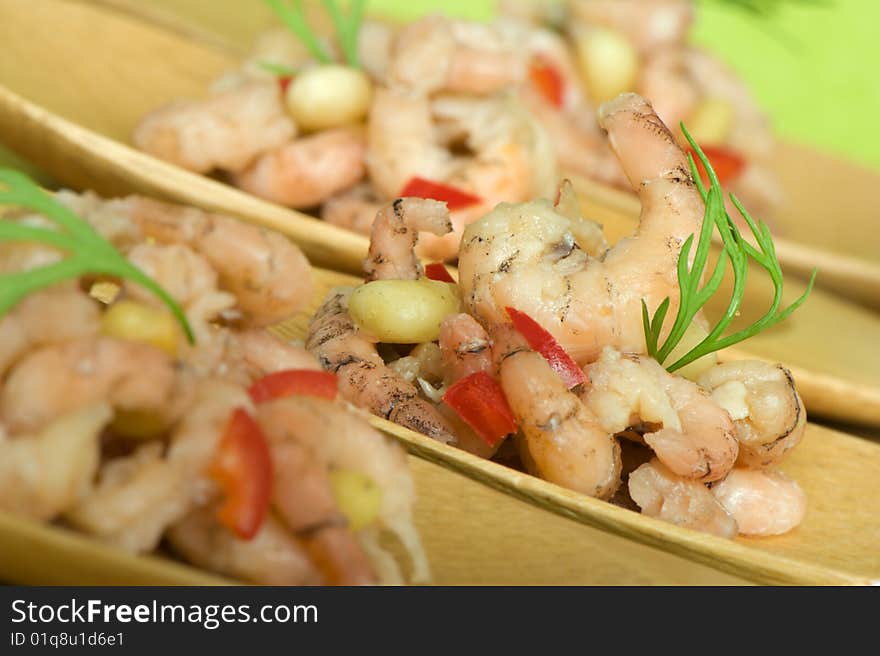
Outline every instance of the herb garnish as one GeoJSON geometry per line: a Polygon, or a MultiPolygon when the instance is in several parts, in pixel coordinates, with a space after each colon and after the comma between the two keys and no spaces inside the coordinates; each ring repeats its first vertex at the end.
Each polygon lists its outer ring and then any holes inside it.
{"type": "MultiPolygon", "coordinates": [[[[357,45],[358,34],[363,17],[364,0],[351,0],[348,4],[348,17],[344,15],[338,0],[321,0],[333,24],[344,57],[348,65],[354,68],[360,68],[357,45]]],[[[302,0],[264,0],[269,6],[306,47],[314,58],[320,63],[332,63],[333,59],[307,21],[302,0]]]]}
{"type": "Polygon", "coordinates": [[[731,263],[734,274],[734,284],[727,310],[717,324],[701,342],[666,368],[672,372],[706,355],[745,340],[784,320],[804,302],[812,290],[817,272],[815,268],[806,290],[796,301],[783,310],[779,310],[783,289],[783,277],[769,229],[762,221],[755,222],[736,197],[730,193],[731,201],[745,220],[758,245],[757,249],[745,240],[725,209],[723,190],[707,157],[682,124],[680,128],[708,173],[711,187],[707,190],[700,179],[693,156],[688,155],[692,176],[705,204],[705,212],[692,267],[687,266],[695,235],[689,236],[682,247],[678,262],[678,274],[680,301],[677,315],[665,342],[660,347],[659,338],[670,303],[669,296],[660,303],[653,317],[649,318],[647,306],[642,299],[642,315],[648,353],[662,364],[682,338],[697,313],[718,290],[723,279],[727,262],[731,263]],[[737,314],[744,295],[750,257],[768,272],[774,285],[774,298],[766,314],[748,327],[723,338],[723,332],[737,314]],[[712,233],[716,226],[720,234],[723,248],[711,276],[701,289],[700,284],[707,262],[712,233]]]}
{"type": "Polygon", "coordinates": [[[0,167],[0,204],[19,206],[33,210],[56,224],[60,230],[25,225],[0,218],[0,241],[33,242],[49,245],[67,253],[68,257],[52,264],[24,271],[0,274],[0,317],[28,295],[63,280],[74,278],[87,274],[112,276],[133,281],[143,286],[163,301],[181,325],[190,343],[195,343],[194,334],[181,308],[163,288],[129,261],[85,221],[53,198],[25,175],[15,170],[0,167]]]}

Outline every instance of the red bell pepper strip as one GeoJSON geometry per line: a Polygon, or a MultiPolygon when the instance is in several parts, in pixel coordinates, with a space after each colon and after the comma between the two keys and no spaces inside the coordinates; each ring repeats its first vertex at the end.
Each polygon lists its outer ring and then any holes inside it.
{"type": "Polygon", "coordinates": [[[292,76],[288,75],[286,76],[282,76],[278,77],[278,81],[280,89],[282,94],[285,94],[293,78],[292,76]]]}
{"type": "Polygon", "coordinates": [[[545,100],[555,107],[560,108],[563,106],[564,98],[564,80],[556,67],[546,58],[540,56],[536,56],[532,61],[529,68],[529,77],[531,82],[537,89],[545,100]]]}
{"type": "Polygon", "coordinates": [[[314,370],[281,370],[267,375],[253,383],[249,389],[249,393],[254,403],[260,403],[283,397],[298,395],[315,396],[333,400],[337,396],[338,382],[336,375],[329,372],[314,370]]]}
{"type": "Polygon", "coordinates": [[[454,283],[456,282],[448,271],[443,263],[439,262],[435,262],[425,266],[425,276],[432,280],[450,283],[454,283]]]}
{"type": "Polygon", "coordinates": [[[217,513],[218,520],[239,537],[247,540],[254,537],[268,513],[272,480],[271,458],[267,442],[259,426],[243,407],[234,410],[226,427],[209,470],[210,477],[217,482],[224,494],[224,500],[217,513]]]}
{"type": "Polygon", "coordinates": [[[443,399],[477,434],[491,446],[495,446],[507,436],[517,430],[516,420],[499,383],[485,371],[478,371],[457,381],[444,394],[443,399]]]}
{"type": "Polygon", "coordinates": [[[435,200],[445,202],[450,211],[456,210],[482,203],[482,198],[452,186],[432,181],[416,176],[409,180],[398,196],[405,197],[415,197],[435,200]]]}
{"type": "Polygon", "coordinates": [[[586,381],[586,377],[583,371],[565,350],[548,331],[528,315],[511,307],[505,307],[506,311],[516,329],[526,340],[531,348],[542,355],[548,362],[553,370],[558,374],[569,389],[586,381]]]}
{"type": "MultiPolygon", "coordinates": [[[[739,176],[745,167],[746,163],[742,156],[731,149],[719,146],[701,147],[707,157],[721,184],[725,184],[739,176]]],[[[709,184],[708,174],[693,149],[689,148],[687,152],[693,156],[697,169],[705,186],[709,184]]]]}

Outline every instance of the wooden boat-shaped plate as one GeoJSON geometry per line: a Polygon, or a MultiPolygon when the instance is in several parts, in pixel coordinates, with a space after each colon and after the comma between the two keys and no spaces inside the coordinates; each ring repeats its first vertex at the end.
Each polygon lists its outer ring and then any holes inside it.
{"type": "MultiPolygon", "coordinates": [[[[295,211],[256,198],[204,176],[195,175],[134,150],[126,145],[133,127],[145,113],[174,98],[202,96],[210,80],[235,64],[236,56],[206,45],[207,40],[106,6],[67,0],[12,1],[0,3],[0,33],[7,55],[0,59],[0,135],[4,144],[37,165],[62,184],[110,195],[137,192],[232,214],[281,231],[299,244],[314,264],[357,274],[368,245],[366,239],[295,211]]],[[[750,340],[742,350],[721,355],[730,358],[744,355],[782,361],[793,370],[810,414],[880,427],[880,352],[873,340],[880,332],[880,317],[823,289],[816,289],[809,301],[789,321],[750,340]]],[[[599,201],[589,192],[582,198],[588,214],[603,222],[612,240],[632,230],[632,215],[599,201]]],[[[755,270],[743,306],[741,321],[763,312],[770,290],[768,277],[755,270]]],[[[788,301],[802,292],[804,283],[793,277],[785,292],[788,301]]],[[[128,0],[107,0],[115,6],[128,0]]]]}
{"type": "MultiPolygon", "coordinates": [[[[803,524],[787,535],[772,538],[728,540],[683,529],[577,493],[432,440],[374,416],[372,424],[400,440],[413,455],[409,459],[417,487],[416,523],[424,541],[436,584],[557,585],[652,585],[740,585],[745,584],[880,585],[880,495],[876,495],[876,472],[880,470],[880,445],[809,423],[803,442],[781,468],[800,483],[808,496],[808,511],[803,524]]],[[[163,557],[130,555],[59,527],[43,525],[0,513],[0,581],[28,584],[205,585],[235,583],[163,557]]],[[[285,337],[302,337],[309,318],[330,287],[358,283],[358,278],[315,268],[317,291],[309,308],[273,330],[285,337]]]]}

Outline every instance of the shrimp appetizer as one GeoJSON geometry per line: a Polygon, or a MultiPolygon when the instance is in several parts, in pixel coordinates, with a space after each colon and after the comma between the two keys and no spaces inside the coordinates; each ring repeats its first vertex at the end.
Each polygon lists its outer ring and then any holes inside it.
{"type": "Polygon", "coordinates": [[[110,200],[63,190],[52,197],[18,172],[0,169],[0,203],[23,208],[0,222],[0,509],[40,521],[55,522],[132,553],[149,553],[161,546],[193,564],[237,580],[270,585],[348,585],[428,581],[429,569],[412,517],[415,489],[402,448],[368,425],[365,414],[338,398],[338,377],[322,371],[319,362],[301,346],[281,341],[265,328],[298,312],[313,294],[311,268],[299,249],[280,235],[227,217],[135,196],[110,200]],[[400,546],[401,562],[387,550],[389,538],[400,546]]]}
{"type": "Polygon", "coordinates": [[[807,508],[802,490],[776,468],[803,437],[807,415],[790,372],[780,364],[752,361],[717,363],[716,352],[786,318],[806,299],[810,289],[788,308],[780,309],[782,279],[767,226],[755,222],[733,194],[731,200],[750,229],[758,248],[746,241],[727,212],[719,180],[708,158],[687,130],[683,132],[708,173],[710,186],[702,184],[695,164],[644,97],[625,93],[599,107],[599,121],[621,166],[643,203],[638,232],[609,248],[598,225],[579,214],[570,184],[562,184],[553,203],[543,199],[501,204],[466,227],[458,251],[458,282],[441,262],[423,268],[415,250],[420,233],[447,234],[453,229],[449,211],[440,201],[402,196],[380,209],[373,223],[364,285],[332,290],[310,323],[306,346],[325,370],[338,376],[340,395],[351,403],[438,441],[517,466],[541,478],[585,494],[640,509],[643,514],[724,537],[776,535],[799,525],[807,508]],[[723,334],[741,303],[749,259],[772,272],[777,288],[771,308],[758,323],[730,335],[723,334]],[[700,310],[718,289],[730,263],[736,281],[727,314],[713,327],[700,310]],[[707,269],[711,236],[717,229],[724,245],[713,269],[707,269]]]}
{"type": "MultiPolygon", "coordinates": [[[[597,105],[623,91],[636,91],[653,102],[661,118],[670,126],[685,120],[719,175],[748,205],[766,215],[778,201],[779,193],[768,164],[773,148],[771,132],[744,86],[711,55],[685,45],[693,9],[687,0],[575,0],[554,9],[552,20],[536,11],[515,11],[506,3],[500,16],[487,24],[433,15],[400,26],[362,19],[363,1],[351,2],[346,11],[338,3],[328,0],[326,15],[285,0],[267,0],[286,27],[263,34],[242,66],[217,80],[206,99],[176,101],[147,115],[133,132],[133,144],[148,153],[195,172],[216,175],[247,192],[279,204],[308,211],[335,225],[368,235],[378,210],[400,196],[446,201],[453,229],[442,236],[424,231],[416,246],[418,256],[433,260],[454,261],[464,228],[502,202],[516,203],[553,195],[562,176],[579,176],[629,190],[631,185],[595,119],[597,105]],[[322,30],[322,18],[334,27],[322,30]]],[[[680,145],[687,147],[683,134],[676,134],[680,145]]]]}

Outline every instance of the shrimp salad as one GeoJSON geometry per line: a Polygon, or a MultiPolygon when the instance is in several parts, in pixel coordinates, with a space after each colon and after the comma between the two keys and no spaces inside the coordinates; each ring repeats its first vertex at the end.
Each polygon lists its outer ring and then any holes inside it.
{"type": "MultiPolygon", "coordinates": [[[[72,235],[94,231],[166,292],[185,316],[191,339],[155,295],[137,281],[90,274],[58,281],[25,296],[0,319],[0,510],[70,528],[125,551],[142,555],[160,550],[230,579],[270,585],[346,585],[429,581],[428,563],[413,523],[414,485],[403,449],[368,425],[365,413],[339,398],[336,377],[321,370],[318,360],[301,346],[280,340],[265,328],[298,312],[313,296],[311,268],[298,248],[280,235],[227,217],[136,196],[106,201],[93,194],[62,191],[42,203],[78,215],[80,223],[67,225],[72,235]]],[[[1,242],[0,267],[6,280],[17,280],[64,263],[64,253],[47,243],[1,242]]],[[[3,225],[51,234],[44,216],[23,211],[4,218],[3,225]]]]}
{"type": "MultiPolygon", "coordinates": [[[[726,537],[777,535],[794,529],[803,519],[806,507],[803,490],[777,468],[803,437],[807,416],[790,372],[783,365],[758,361],[719,362],[712,351],[671,372],[648,354],[642,309],[664,305],[673,316],[682,302],[677,272],[685,243],[701,230],[705,206],[682,149],[648,101],[636,94],[623,94],[599,107],[599,123],[643,207],[638,231],[609,248],[598,225],[579,214],[570,186],[563,183],[555,199],[502,203],[466,227],[458,249],[458,280],[439,262],[424,268],[414,253],[420,234],[444,235],[455,229],[446,206],[435,200],[401,197],[381,208],[373,223],[364,285],[333,289],[312,319],[305,346],[325,370],[338,375],[340,395],[353,404],[431,438],[519,468],[554,483],[685,527],[726,537]]],[[[698,343],[710,333],[707,320],[697,313],[681,343],[698,343]]]]}
{"type": "MultiPolygon", "coordinates": [[[[143,151],[197,173],[215,173],[244,191],[282,205],[307,210],[336,225],[368,235],[378,209],[401,195],[447,201],[452,229],[442,236],[426,232],[418,242],[417,255],[435,260],[455,260],[464,228],[502,202],[519,203],[538,197],[551,197],[562,176],[578,176],[629,190],[628,177],[604,139],[602,126],[595,120],[597,105],[629,90],[649,98],[666,125],[686,123],[727,185],[755,211],[767,216],[781,199],[770,163],[775,144],[768,123],[742,82],[713,56],[686,43],[694,9],[690,0],[569,0],[563,3],[502,2],[498,18],[486,24],[434,15],[403,25],[363,19],[349,27],[348,41],[340,34],[326,36],[317,26],[309,41],[299,32],[282,28],[263,33],[242,65],[216,81],[205,99],[175,101],[144,117],[133,133],[133,143],[143,151]]],[[[304,13],[302,22],[320,24],[320,12],[304,13]]]]}

